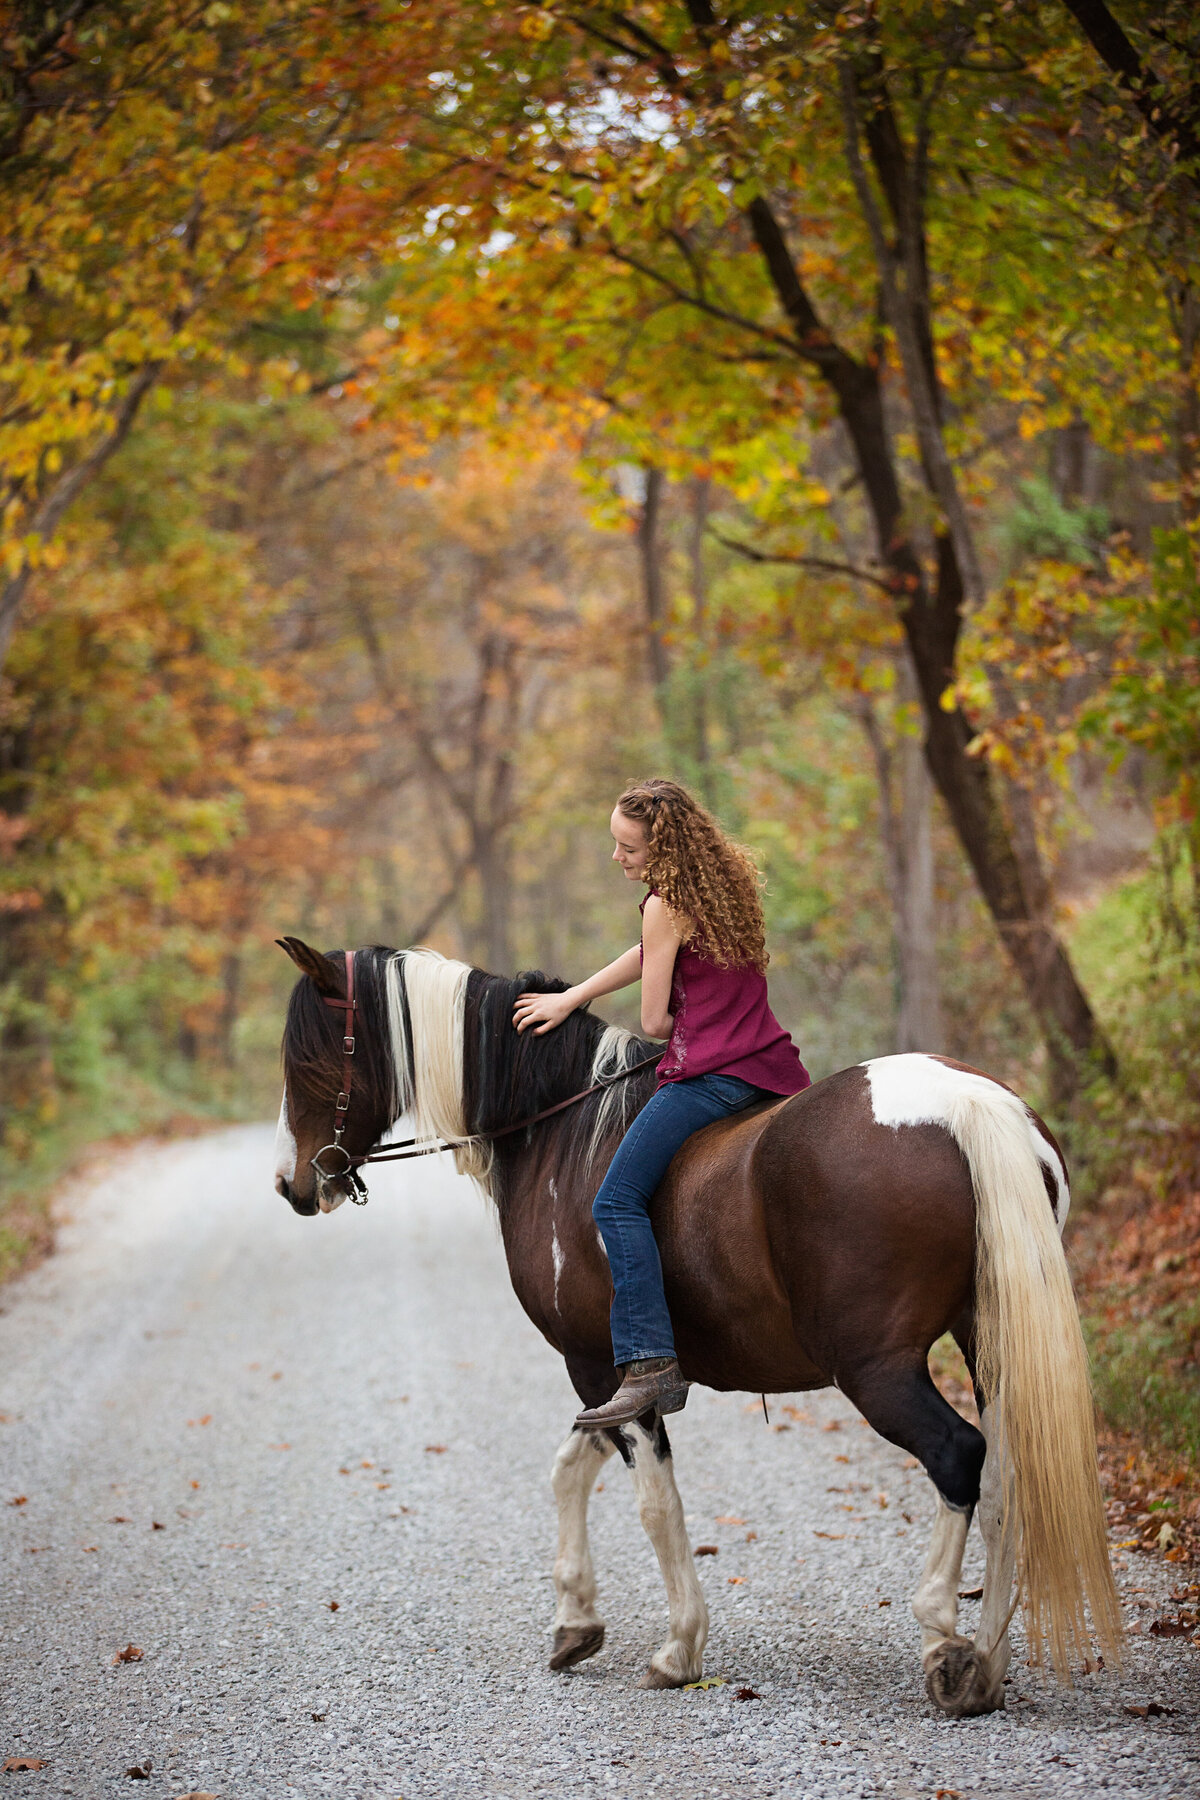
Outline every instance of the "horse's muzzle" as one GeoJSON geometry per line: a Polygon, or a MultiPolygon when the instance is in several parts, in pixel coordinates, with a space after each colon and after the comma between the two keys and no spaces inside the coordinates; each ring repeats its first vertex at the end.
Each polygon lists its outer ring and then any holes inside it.
{"type": "Polygon", "coordinates": [[[276,1191],[285,1198],[296,1212],[303,1216],[315,1216],[319,1209],[316,1197],[304,1199],[297,1195],[286,1177],[278,1174],[275,1179],[276,1191]]]}

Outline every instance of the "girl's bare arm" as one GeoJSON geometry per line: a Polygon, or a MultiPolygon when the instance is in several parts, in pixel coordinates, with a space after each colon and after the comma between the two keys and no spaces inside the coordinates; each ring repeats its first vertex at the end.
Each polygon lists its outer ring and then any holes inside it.
{"type": "Polygon", "coordinates": [[[548,994],[526,993],[519,997],[514,1006],[513,1020],[518,1033],[533,1027],[535,1035],[544,1035],[558,1026],[576,1009],[589,1001],[631,985],[639,979],[641,970],[639,946],[635,945],[611,963],[581,983],[560,993],[548,994]]]}

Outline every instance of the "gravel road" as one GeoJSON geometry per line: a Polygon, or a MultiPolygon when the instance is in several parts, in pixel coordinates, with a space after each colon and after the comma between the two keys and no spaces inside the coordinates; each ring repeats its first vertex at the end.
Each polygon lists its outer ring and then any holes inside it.
{"type": "MultiPolygon", "coordinates": [[[[1017,1649],[1007,1712],[980,1721],[942,1722],[924,1700],[909,1607],[932,1517],[929,1485],[835,1393],[774,1401],[769,1429],[750,1397],[696,1390],[671,1431],[693,1542],[719,1546],[698,1564],[714,1617],[706,1671],[726,1685],[662,1695],[635,1686],[664,1629],[664,1595],[620,1464],[609,1462],[591,1516],[608,1642],[599,1657],[564,1676],[547,1673],[554,1522],[547,1470],[574,1410],[565,1372],[516,1307],[486,1204],[447,1168],[428,1164],[373,1173],[371,1207],[302,1221],[271,1192],[271,1130],[254,1127],[123,1154],[66,1197],[60,1253],[0,1298],[0,1607],[5,1655],[0,1755],[41,1757],[44,1770],[3,1775],[5,1797],[210,1793],[224,1800],[410,1800],[595,1796],[737,1797],[1118,1795],[1193,1798],[1200,1792],[1200,1649],[1146,1635],[1178,1573],[1141,1555],[1116,1556],[1136,1633],[1125,1675],[1089,1677],[1063,1695],[1039,1686],[1017,1649]],[[1124,1709],[1152,1700],[1173,1712],[1141,1720],[1124,1709]],[[133,1790],[127,1770],[150,1764],[147,1787],[133,1790]],[[141,1660],[113,1662],[132,1643],[141,1660]]],[[[963,1587],[981,1579],[979,1539],[972,1537],[963,1587]]]]}

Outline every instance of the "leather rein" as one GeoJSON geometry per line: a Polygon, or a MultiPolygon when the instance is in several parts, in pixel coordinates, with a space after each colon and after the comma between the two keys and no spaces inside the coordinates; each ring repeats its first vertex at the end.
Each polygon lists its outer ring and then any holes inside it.
{"type": "Polygon", "coordinates": [[[311,1159],[312,1166],[325,1180],[349,1179],[351,1201],[364,1206],[369,1197],[358,1170],[365,1164],[401,1161],[465,1147],[481,1140],[493,1141],[526,1130],[660,1061],[663,1052],[644,1058],[603,1081],[599,1081],[561,1101],[512,1124],[471,1134],[460,1139],[428,1142],[414,1137],[385,1147],[377,1145],[364,1154],[350,1154],[341,1143],[351,1098],[356,1037],[357,1001],[355,983],[355,952],[345,951],[346,997],[321,996],[324,1005],[343,1011],[342,1060],[342,1081],[335,1105],[335,1128],[332,1142],[319,1150],[311,1159]],[[321,1158],[334,1151],[343,1158],[344,1166],[336,1171],[325,1170],[321,1158]]]}

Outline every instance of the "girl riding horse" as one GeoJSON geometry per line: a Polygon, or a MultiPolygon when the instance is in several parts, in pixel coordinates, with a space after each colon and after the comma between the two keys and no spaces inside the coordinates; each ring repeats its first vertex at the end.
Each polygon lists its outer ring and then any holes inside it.
{"type": "Polygon", "coordinates": [[[729,839],[685,789],[670,780],[649,780],[625,789],[612,814],[613,857],[629,881],[646,883],[641,943],[580,984],[561,993],[520,995],[514,1006],[515,1027],[542,1035],[558,1027],[579,1006],[641,980],[641,1025],[649,1038],[670,1038],[659,1068],[657,1090],[621,1141],[596,1196],[592,1212],[607,1252],[614,1290],[610,1317],[614,1363],[624,1376],[618,1392],[606,1404],[581,1411],[576,1424],[597,1429],[625,1424],[651,1408],[671,1414],[684,1406],[688,1388],[678,1364],[659,1256],[649,1217],[651,1202],[676,1152],[693,1133],[720,1118],[800,1092],[811,1082],[790,1038],[769,1009],[765,976],[767,958],[757,873],[747,853],[729,839]]]}

